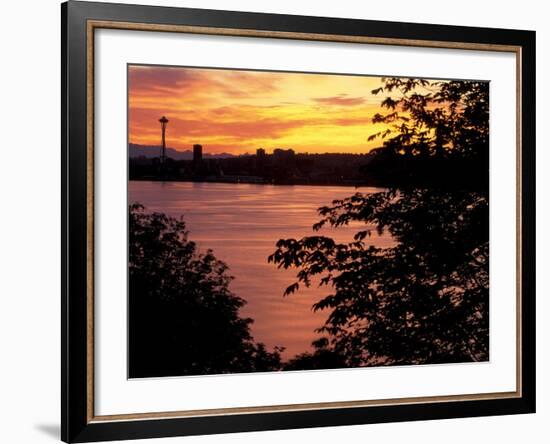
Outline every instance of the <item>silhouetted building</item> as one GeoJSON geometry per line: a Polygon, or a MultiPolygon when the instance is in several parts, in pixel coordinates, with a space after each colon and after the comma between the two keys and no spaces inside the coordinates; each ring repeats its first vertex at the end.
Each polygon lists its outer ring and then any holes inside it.
{"type": "Polygon", "coordinates": [[[196,162],[200,163],[201,162],[203,157],[202,154],[202,145],[198,144],[194,144],[196,145],[193,145],[193,161],[196,162]]]}
{"type": "Polygon", "coordinates": [[[290,149],[286,149],[276,148],[273,152],[273,157],[276,164],[280,166],[287,165],[294,165],[295,154],[294,150],[290,149]]]}
{"type": "Polygon", "coordinates": [[[202,147],[203,146],[199,144],[195,144],[194,146],[193,144],[193,160],[192,162],[194,171],[197,173],[201,169],[203,161],[202,147]]]}
{"type": "Polygon", "coordinates": [[[261,171],[264,169],[265,165],[266,153],[264,149],[263,148],[259,148],[256,152],[256,168],[261,171]]]}

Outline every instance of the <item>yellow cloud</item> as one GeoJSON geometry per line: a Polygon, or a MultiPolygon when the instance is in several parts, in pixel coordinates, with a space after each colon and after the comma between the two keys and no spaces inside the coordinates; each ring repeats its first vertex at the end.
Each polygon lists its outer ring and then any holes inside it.
{"type": "Polygon", "coordinates": [[[156,145],[160,142],[159,116],[166,115],[170,121],[167,130],[167,145],[177,149],[187,149],[194,143],[202,143],[206,151],[241,153],[252,152],[257,148],[289,147],[298,152],[366,152],[379,145],[379,141],[367,142],[368,135],[383,128],[383,124],[373,125],[370,118],[379,110],[380,97],[371,95],[371,90],[381,86],[381,77],[271,72],[171,67],[129,66],[129,138],[132,143],[156,145]]]}

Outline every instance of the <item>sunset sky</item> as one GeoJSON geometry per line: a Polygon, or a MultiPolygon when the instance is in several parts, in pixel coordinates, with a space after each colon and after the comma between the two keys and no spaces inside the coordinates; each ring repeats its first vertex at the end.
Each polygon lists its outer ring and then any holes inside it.
{"type": "Polygon", "coordinates": [[[275,147],[292,148],[297,152],[323,153],[328,152],[364,153],[380,145],[380,141],[367,142],[368,136],[382,128],[371,123],[371,117],[380,110],[379,105],[384,96],[373,96],[370,91],[381,86],[381,79],[377,77],[269,72],[192,68],[147,66],[129,66],[129,142],[146,145],[161,145],[159,118],[164,115],[169,119],[166,136],[167,146],[180,150],[190,149],[195,142],[202,144],[206,153],[228,152],[235,154],[252,153],[261,146],[270,154],[275,147]]]}

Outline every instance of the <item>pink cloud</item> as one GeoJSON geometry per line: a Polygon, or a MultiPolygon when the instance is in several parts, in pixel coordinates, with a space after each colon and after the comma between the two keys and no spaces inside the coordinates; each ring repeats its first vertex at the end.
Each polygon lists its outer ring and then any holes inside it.
{"type": "Polygon", "coordinates": [[[360,97],[350,97],[346,94],[341,94],[334,96],[328,97],[314,98],[313,100],[318,103],[325,105],[348,106],[356,106],[364,103],[366,98],[360,97]]]}

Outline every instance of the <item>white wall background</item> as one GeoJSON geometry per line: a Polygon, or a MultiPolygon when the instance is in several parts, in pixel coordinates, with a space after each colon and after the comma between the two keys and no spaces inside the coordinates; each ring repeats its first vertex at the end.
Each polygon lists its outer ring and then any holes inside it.
{"type": "MultiPolygon", "coordinates": [[[[0,425],[0,442],[39,444],[58,440],[59,431],[60,315],[60,59],[60,16],[58,0],[27,0],[0,3],[0,56],[0,425]]],[[[151,442],[213,443],[344,442],[424,443],[507,442],[547,442],[550,435],[550,384],[545,376],[550,370],[548,341],[550,324],[545,322],[550,284],[545,278],[549,267],[550,236],[545,228],[550,222],[550,174],[550,154],[545,148],[543,136],[548,118],[547,104],[550,100],[550,31],[545,3],[537,0],[486,2],[467,0],[451,2],[432,0],[378,2],[302,0],[283,0],[259,2],[252,0],[145,0],[148,4],[371,19],[527,29],[537,30],[537,163],[538,207],[537,216],[538,390],[538,413],[533,415],[436,421],[165,439],[151,442]]],[[[118,0],[125,3],[143,2],[118,0]]]]}

